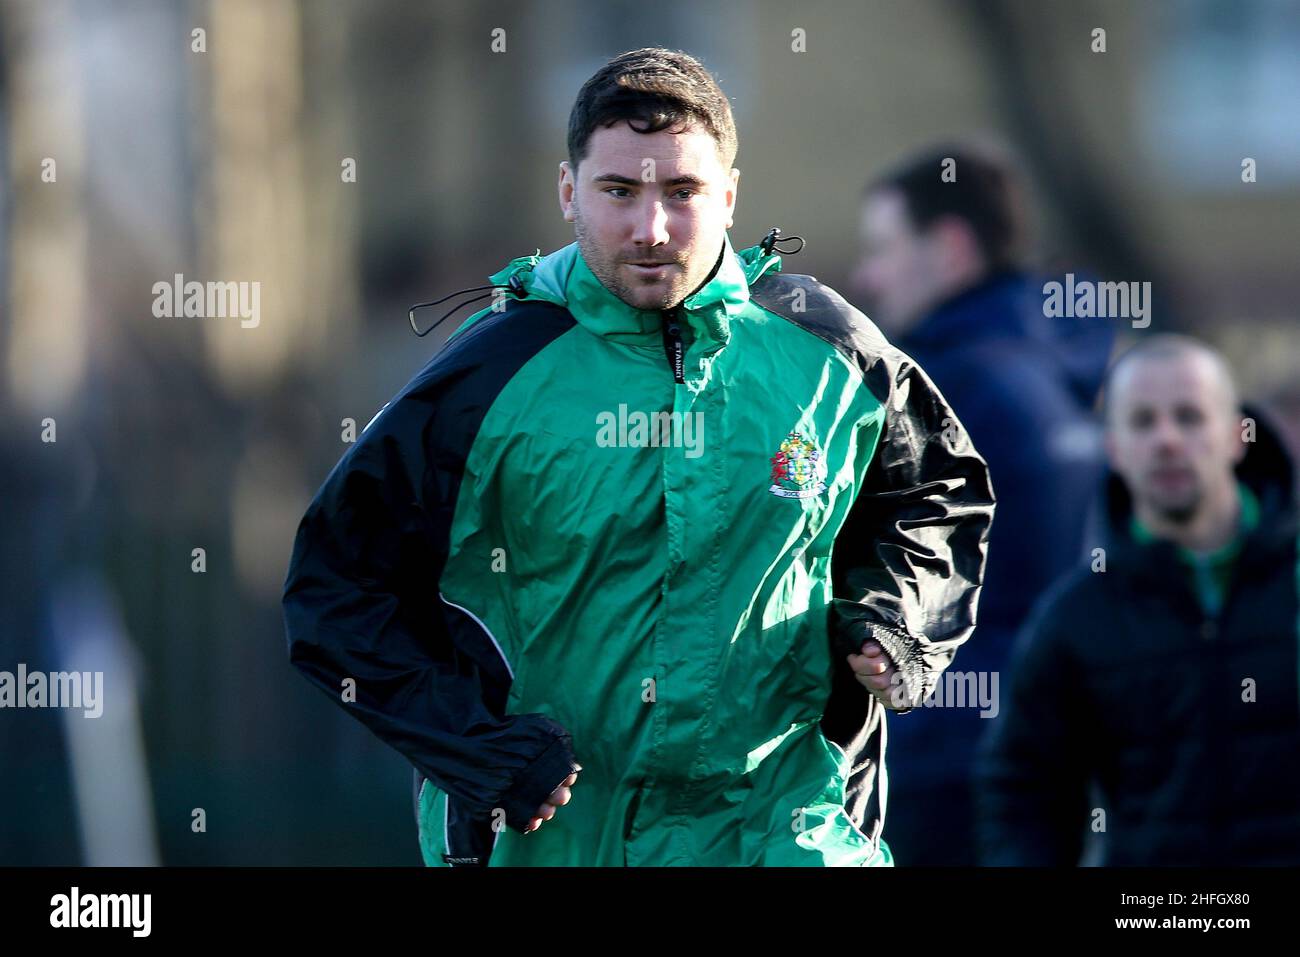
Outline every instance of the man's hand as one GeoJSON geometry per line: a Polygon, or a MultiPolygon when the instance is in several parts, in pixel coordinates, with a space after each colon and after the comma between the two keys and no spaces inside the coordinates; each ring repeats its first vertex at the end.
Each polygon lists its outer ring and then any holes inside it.
{"type": "Polygon", "coordinates": [[[908,698],[907,690],[894,664],[879,644],[873,640],[867,640],[862,647],[862,654],[851,654],[847,656],[848,664],[859,682],[887,708],[897,711],[910,710],[914,705],[908,698]]]}
{"type": "Polygon", "coordinates": [[[524,833],[530,833],[538,829],[544,821],[549,820],[554,816],[558,808],[567,804],[571,799],[571,787],[576,782],[577,771],[569,775],[552,793],[541,806],[535,816],[531,819],[528,827],[524,833]]]}

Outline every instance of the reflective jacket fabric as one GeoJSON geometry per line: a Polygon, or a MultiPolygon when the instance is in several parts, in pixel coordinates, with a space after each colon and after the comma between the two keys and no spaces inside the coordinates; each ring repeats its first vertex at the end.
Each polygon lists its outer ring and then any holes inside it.
{"type": "Polygon", "coordinates": [[[307,677],[409,759],[416,771],[420,845],[425,863],[461,865],[857,865],[891,863],[883,829],[883,709],[852,676],[843,658],[873,633],[898,664],[913,695],[926,693],[972,631],[993,506],[986,465],[930,380],[861,314],[811,277],[780,274],[781,259],[755,247],[736,254],[726,241],[711,279],[673,311],[637,311],[606,290],[572,244],[550,255],[518,258],[491,279],[515,290],[465,323],[416,377],[383,407],[328,476],[300,523],[283,594],[290,659],[307,677]],[[549,793],[581,765],[571,802],[533,834],[522,831],[549,793]]]}

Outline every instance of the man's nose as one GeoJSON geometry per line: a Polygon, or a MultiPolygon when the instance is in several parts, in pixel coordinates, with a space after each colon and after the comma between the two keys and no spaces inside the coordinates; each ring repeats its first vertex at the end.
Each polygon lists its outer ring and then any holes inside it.
{"type": "Polygon", "coordinates": [[[1155,442],[1158,449],[1165,450],[1176,450],[1181,447],[1183,440],[1183,435],[1177,424],[1171,416],[1163,416],[1157,419],[1155,426],[1155,442]]]}
{"type": "Polygon", "coordinates": [[[632,240],[637,245],[649,246],[664,245],[669,241],[667,226],[668,217],[662,203],[657,198],[643,204],[638,212],[632,240]]]}

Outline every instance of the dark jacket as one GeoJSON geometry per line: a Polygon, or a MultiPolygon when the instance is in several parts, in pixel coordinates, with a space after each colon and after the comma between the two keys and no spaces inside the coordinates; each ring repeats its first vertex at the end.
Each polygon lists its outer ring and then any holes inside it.
{"type": "Polygon", "coordinates": [[[1027,273],[1005,270],[942,304],[899,342],[899,348],[916,360],[940,388],[988,464],[999,506],[990,541],[976,636],[963,648],[959,661],[963,669],[998,669],[1004,664],[1011,643],[1036,599],[1079,559],[1084,517],[1105,471],[1103,450],[1092,407],[1101,386],[1114,337],[1113,328],[1102,321],[1044,317],[1041,280],[1027,273]]]}
{"type": "Polygon", "coordinates": [[[984,742],[977,784],[981,863],[1017,865],[1070,865],[1077,862],[1087,827],[1104,834],[1107,865],[1300,865],[1300,673],[1297,666],[1297,505],[1290,460],[1276,436],[1257,414],[1257,433],[1236,473],[1260,501],[1260,521],[1241,545],[1221,611],[1212,618],[1201,611],[1186,569],[1170,541],[1141,544],[1130,535],[1131,500],[1118,476],[1108,476],[1103,497],[1105,571],[1094,571],[1091,563],[1074,570],[1044,597],[1018,640],[1001,720],[984,742]],[[1095,779],[1102,804],[1090,807],[1089,778],[1095,779]]]}
{"type": "MultiPolygon", "coordinates": [[[[1005,666],[1010,647],[1034,600],[1078,559],[1082,544],[1083,518],[1105,470],[1099,431],[1091,411],[1106,365],[1114,328],[1096,320],[1049,319],[1043,315],[1042,280],[1020,272],[1001,272],[938,307],[899,343],[933,378],[987,460],[999,511],[990,534],[988,560],[976,631],[952,667],[972,681],[990,682],[1005,666]]],[[[921,709],[899,719],[890,729],[892,801],[889,833],[901,860],[930,865],[969,866],[975,862],[969,778],[979,737],[998,717],[990,710],[947,706],[921,709]]]]}

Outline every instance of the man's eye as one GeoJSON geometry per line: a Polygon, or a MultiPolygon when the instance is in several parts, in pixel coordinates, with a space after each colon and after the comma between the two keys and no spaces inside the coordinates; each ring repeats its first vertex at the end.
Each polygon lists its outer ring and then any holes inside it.
{"type": "Polygon", "coordinates": [[[695,195],[695,191],[688,188],[685,188],[675,191],[674,195],[678,198],[684,201],[688,200],[695,195]]]}
{"type": "Polygon", "coordinates": [[[618,194],[616,198],[625,198],[625,196],[629,194],[627,187],[610,187],[604,191],[610,194],[618,194]]]}

